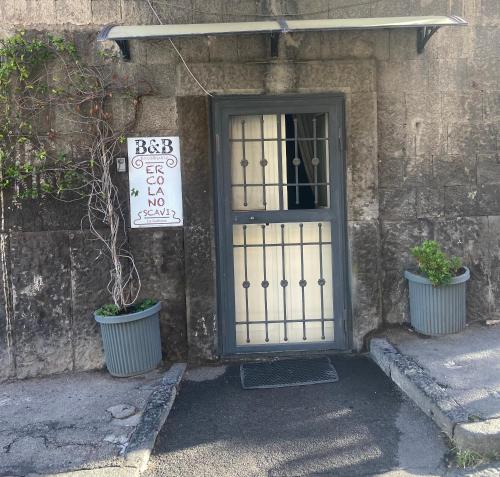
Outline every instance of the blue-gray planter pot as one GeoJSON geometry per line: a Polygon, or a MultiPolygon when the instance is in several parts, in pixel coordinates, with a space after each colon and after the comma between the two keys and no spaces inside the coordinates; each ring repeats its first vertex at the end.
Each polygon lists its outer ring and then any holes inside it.
{"type": "Polygon", "coordinates": [[[111,375],[119,377],[127,377],[142,374],[157,367],[162,358],[159,322],[159,314],[162,304],[159,302],[147,310],[129,314],[116,316],[101,316],[94,312],[95,320],[100,323],[106,365],[111,375]]]}
{"type": "Polygon", "coordinates": [[[417,331],[425,335],[434,336],[457,333],[463,330],[466,325],[466,283],[470,277],[470,270],[464,266],[465,273],[453,278],[450,284],[434,287],[427,278],[405,270],[405,276],[409,282],[410,309],[411,325],[417,331]]]}

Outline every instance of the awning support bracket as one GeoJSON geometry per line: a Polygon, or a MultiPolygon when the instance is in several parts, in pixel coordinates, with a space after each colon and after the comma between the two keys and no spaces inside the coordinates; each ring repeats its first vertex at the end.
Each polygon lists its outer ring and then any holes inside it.
{"type": "Polygon", "coordinates": [[[281,17],[276,19],[280,27],[280,31],[275,31],[270,33],[270,37],[271,55],[272,58],[279,58],[279,40],[282,34],[289,32],[289,28],[285,18],[281,17]]]}
{"type": "Polygon", "coordinates": [[[270,48],[271,58],[278,58],[279,56],[279,44],[280,32],[271,32],[270,35],[270,48]]]}
{"type": "MultiPolygon", "coordinates": [[[[123,61],[130,61],[131,57],[130,52],[129,41],[126,39],[118,39],[114,40],[118,47],[120,51],[123,61]]],[[[97,39],[99,41],[103,41],[107,40],[108,35],[110,31],[115,25],[111,24],[105,26],[99,33],[97,39]]]]}
{"type": "Polygon", "coordinates": [[[130,52],[129,41],[127,40],[115,40],[115,41],[119,48],[122,56],[123,61],[130,61],[131,57],[130,52]]]}
{"type": "Polygon", "coordinates": [[[419,54],[423,53],[426,45],[432,36],[438,31],[439,27],[438,26],[428,27],[426,26],[418,28],[417,33],[417,51],[419,54]]]}

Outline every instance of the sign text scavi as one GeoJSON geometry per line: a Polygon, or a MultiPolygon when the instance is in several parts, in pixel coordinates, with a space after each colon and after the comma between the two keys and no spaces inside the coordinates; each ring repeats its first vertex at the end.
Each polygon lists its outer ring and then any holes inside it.
{"type": "Polygon", "coordinates": [[[182,188],[180,162],[179,137],[151,137],[147,138],[128,138],[129,177],[131,228],[179,226],[183,225],[182,197],[182,188]]]}

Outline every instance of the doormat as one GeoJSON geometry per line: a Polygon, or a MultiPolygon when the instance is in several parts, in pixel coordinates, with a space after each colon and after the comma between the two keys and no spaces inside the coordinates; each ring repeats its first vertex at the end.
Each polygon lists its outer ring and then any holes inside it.
{"type": "Polygon", "coordinates": [[[267,362],[249,363],[241,364],[240,368],[241,384],[243,389],[254,389],[275,388],[291,386],[299,386],[335,382],[339,379],[336,371],[328,357],[318,357],[320,358],[300,359],[286,359],[267,362]]]}

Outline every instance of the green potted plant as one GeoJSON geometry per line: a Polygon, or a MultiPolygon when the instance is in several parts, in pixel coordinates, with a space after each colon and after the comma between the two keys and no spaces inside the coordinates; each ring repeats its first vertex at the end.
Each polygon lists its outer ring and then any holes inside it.
{"type": "Polygon", "coordinates": [[[162,303],[147,299],[128,307],[121,311],[116,304],[111,304],[103,306],[94,313],[95,320],[100,324],[106,364],[109,372],[114,376],[123,377],[141,374],[157,367],[162,358],[159,323],[159,314],[162,303]]]}
{"type": "MultiPolygon", "coordinates": [[[[113,117],[113,97],[125,97],[137,108],[141,96],[151,94],[147,84],[142,86],[124,81],[114,73],[114,55],[103,52],[101,64],[86,66],[79,61],[75,46],[63,38],[50,35],[28,35],[21,32],[0,40],[0,148],[0,204],[3,210],[4,190],[15,204],[31,200],[59,199],[67,203],[78,201],[86,203],[85,223],[96,240],[96,254],[107,258],[109,265],[108,289],[112,303],[101,307],[94,314],[95,320],[100,324],[107,368],[113,376],[128,376],[143,373],[157,366],[162,359],[159,323],[160,302],[152,300],[138,301],[141,285],[139,274],[129,244],[128,235],[126,203],[120,196],[115,173],[115,159],[121,152],[125,140],[125,132],[133,129],[136,114],[130,123],[120,125],[113,117]],[[50,112],[59,120],[56,129],[45,130],[50,112]],[[66,141],[71,136],[71,145],[66,141]]],[[[0,239],[1,245],[5,248],[5,233],[0,239]]]]}
{"type": "Polygon", "coordinates": [[[461,260],[456,257],[448,257],[441,249],[438,243],[433,240],[426,240],[421,245],[411,248],[411,253],[417,261],[417,271],[404,271],[409,283],[410,311],[411,325],[417,331],[425,335],[434,336],[460,332],[466,327],[466,283],[470,277],[470,272],[468,268],[462,265],[461,260]]]}

